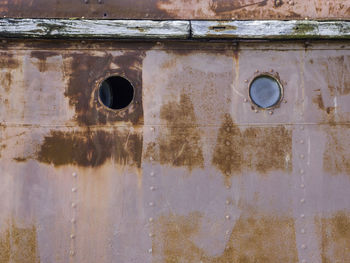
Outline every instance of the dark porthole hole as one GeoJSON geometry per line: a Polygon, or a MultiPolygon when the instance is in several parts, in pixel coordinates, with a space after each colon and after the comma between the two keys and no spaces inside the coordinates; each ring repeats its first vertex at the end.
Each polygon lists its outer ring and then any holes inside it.
{"type": "Polygon", "coordinates": [[[103,16],[106,17],[107,17],[107,13],[104,13],[103,16]]]}
{"type": "Polygon", "coordinates": [[[126,79],[122,77],[118,76],[111,76],[104,80],[101,84],[99,88],[99,97],[101,102],[107,107],[111,109],[117,110],[122,109],[128,106],[132,101],[134,97],[134,88],[130,82],[126,79]]]}
{"type": "Polygon", "coordinates": [[[265,109],[273,107],[277,105],[280,101],[282,97],[282,88],[279,82],[274,78],[270,76],[264,75],[260,75],[253,80],[250,85],[249,90],[249,94],[251,99],[254,104],[261,108],[265,109]]]}

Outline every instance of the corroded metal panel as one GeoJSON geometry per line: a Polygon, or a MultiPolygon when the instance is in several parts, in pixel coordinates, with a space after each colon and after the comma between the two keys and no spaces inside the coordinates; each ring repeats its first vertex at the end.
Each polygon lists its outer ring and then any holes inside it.
{"type": "Polygon", "coordinates": [[[15,17],[45,18],[49,17],[62,18],[73,18],[77,17],[94,18],[119,19],[226,19],[239,19],[243,20],[268,19],[302,19],[306,18],[315,19],[347,19],[350,15],[350,0],[344,0],[340,1],[336,0],[322,1],[324,0],[311,0],[307,1],[301,0],[206,0],[199,1],[195,0],[140,0],[134,1],[120,0],[116,1],[110,0],[88,0],[72,1],[68,0],[56,1],[34,0],[30,1],[24,0],[11,1],[5,0],[0,0],[0,16],[15,17]]]}
{"type": "Polygon", "coordinates": [[[350,226],[350,156],[348,70],[350,51],[345,42],[310,42],[239,43],[221,42],[92,42],[55,41],[27,42],[15,40],[1,44],[0,61],[1,126],[0,167],[0,262],[277,262],[349,262],[350,226]],[[114,111],[102,106],[97,98],[99,82],[111,74],[127,77],[135,88],[135,96],[131,105],[124,110],[114,111]],[[257,108],[249,101],[248,85],[255,76],[267,73],[278,78],[284,90],[282,102],[276,108],[265,111],[257,108]]]}

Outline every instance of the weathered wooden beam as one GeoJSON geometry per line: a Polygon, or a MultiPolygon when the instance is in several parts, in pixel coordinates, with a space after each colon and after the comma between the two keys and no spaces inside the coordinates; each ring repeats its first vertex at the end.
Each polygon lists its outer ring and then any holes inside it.
{"type": "Polygon", "coordinates": [[[187,21],[171,20],[163,21],[141,20],[87,20],[81,19],[77,20],[63,19],[0,19],[0,38],[39,38],[84,39],[183,39],[298,39],[350,39],[350,21],[313,21],[301,20],[279,21],[275,20],[243,21],[187,21]]]}
{"type": "Polygon", "coordinates": [[[319,21],[297,20],[286,21],[270,20],[265,20],[263,21],[191,21],[192,38],[197,39],[308,39],[312,38],[319,39],[345,39],[350,38],[350,22],[346,21],[319,21]]]}
{"type": "Polygon", "coordinates": [[[25,38],[74,38],[105,39],[126,39],[131,38],[154,39],[185,39],[189,37],[190,33],[190,25],[189,21],[163,21],[141,20],[92,20],[48,19],[0,19],[0,37],[25,38]]]}

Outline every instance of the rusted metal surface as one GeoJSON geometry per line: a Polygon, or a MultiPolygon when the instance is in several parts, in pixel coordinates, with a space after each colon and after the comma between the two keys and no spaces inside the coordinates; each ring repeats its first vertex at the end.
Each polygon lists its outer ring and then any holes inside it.
{"type": "Polygon", "coordinates": [[[1,126],[0,169],[0,262],[7,262],[241,262],[348,262],[350,245],[350,132],[349,48],[346,42],[291,42],[258,43],[200,42],[98,42],[48,41],[34,42],[15,40],[1,44],[0,61],[1,126]],[[251,79],[260,72],[268,72],[278,77],[284,89],[284,100],[273,112],[256,110],[249,101],[248,86],[251,79]],[[136,96],[133,104],[124,110],[116,112],[101,106],[97,99],[98,82],[110,74],[125,76],[135,87],[136,96]]]}
{"type": "Polygon", "coordinates": [[[189,21],[169,20],[165,21],[139,20],[92,20],[82,19],[78,20],[58,19],[0,19],[0,38],[24,38],[47,39],[143,39],[147,40],[152,39],[185,39],[189,40],[208,39],[260,39],[264,40],[271,39],[346,39],[350,38],[350,22],[346,21],[307,21],[291,20],[287,21],[271,20],[237,21],[202,21],[197,20],[189,21]]]}
{"type": "Polygon", "coordinates": [[[35,0],[31,1],[23,0],[12,1],[4,0],[0,0],[0,16],[28,18],[45,18],[49,17],[60,18],[71,18],[78,17],[93,18],[116,19],[228,19],[240,19],[244,20],[267,19],[303,19],[307,18],[325,20],[340,19],[346,19],[350,17],[350,0],[345,0],[340,1],[336,0],[323,1],[323,0],[253,0],[204,0],[200,1],[194,0],[139,0],[130,2],[126,0],[113,1],[111,0],[90,0],[72,1],[68,0],[56,1],[35,0]]]}

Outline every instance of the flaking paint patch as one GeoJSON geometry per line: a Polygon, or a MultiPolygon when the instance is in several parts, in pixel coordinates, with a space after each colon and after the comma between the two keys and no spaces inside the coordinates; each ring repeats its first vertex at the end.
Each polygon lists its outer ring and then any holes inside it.
{"type": "Polygon", "coordinates": [[[35,225],[29,228],[21,228],[17,226],[13,221],[10,226],[0,235],[0,263],[40,263],[37,237],[37,233],[35,225]]]}
{"type": "Polygon", "coordinates": [[[37,155],[37,160],[44,163],[52,164],[56,166],[68,165],[69,164],[87,167],[97,167],[103,165],[107,160],[112,159],[117,163],[121,165],[127,165],[141,168],[142,142],[143,139],[141,134],[134,132],[122,132],[92,131],[86,130],[88,131],[74,133],[70,132],[52,131],[49,136],[45,137],[43,142],[37,155]]]}
{"type": "Polygon", "coordinates": [[[281,125],[273,127],[251,127],[241,130],[233,121],[230,115],[226,114],[222,125],[219,130],[212,160],[212,164],[220,170],[224,175],[227,183],[229,178],[233,175],[242,173],[245,170],[256,171],[265,175],[268,171],[277,170],[282,170],[288,172],[292,172],[292,131],[281,125]]]}
{"type": "Polygon", "coordinates": [[[327,134],[327,138],[325,148],[323,155],[323,170],[333,175],[342,174],[346,174],[350,176],[350,125],[343,125],[338,127],[330,127],[326,129],[327,134]]]}
{"type": "Polygon", "coordinates": [[[350,213],[341,211],[331,217],[327,218],[316,218],[316,226],[318,226],[319,234],[320,235],[322,263],[345,262],[350,262],[350,213]]]}
{"type": "Polygon", "coordinates": [[[66,89],[65,96],[69,98],[69,104],[75,108],[75,118],[78,123],[82,125],[97,125],[110,123],[114,123],[118,121],[130,122],[134,124],[143,124],[142,89],[142,63],[144,55],[144,51],[126,51],[117,57],[110,54],[106,54],[101,56],[77,53],[68,55],[71,62],[65,69],[65,75],[69,78],[68,85],[66,89]],[[118,75],[127,78],[131,83],[135,89],[134,98],[130,105],[126,109],[115,111],[108,110],[98,102],[98,93],[96,87],[97,82],[106,77],[106,74],[113,75],[118,75]],[[90,103],[91,100],[95,103],[90,103]]]}
{"type": "Polygon", "coordinates": [[[185,94],[181,94],[179,102],[175,101],[170,102],[162,106],[160,112],[160,117],[165,123],[164,129],[161,129],[161,133],[156,144],[153,142],[148,145],[145,155],[147,157],[152,156],[154,160],[158,161],[162,164],[169,164],[173,166],[184,166],[191,170],[196,167],[203,167],[204,160],[203,155],[200,134],[197,123],[193,104],[189,96],[185,94]]]}
{"type": "Polygon", "coordinates": [[[199,212],[193,212],[186,216],[172,214],[159,217],[154,225],[154,236],[152,241],[153,259],[153,263],[169,262],[204,263],[266,263],[278,263],[282,262],[289,263],[293,263],[298,261],[298,255],[296,245],[295,229],[294,220],[288,217],[275,217],[271,215],[257,215],[253,217],[240,217],[236,222],[231,232],[230,237],[222,254],[217,256],[211,256],[194,242],[195,238],[198,233],[202,217],[199,212]]]}

